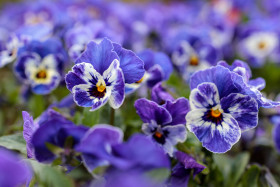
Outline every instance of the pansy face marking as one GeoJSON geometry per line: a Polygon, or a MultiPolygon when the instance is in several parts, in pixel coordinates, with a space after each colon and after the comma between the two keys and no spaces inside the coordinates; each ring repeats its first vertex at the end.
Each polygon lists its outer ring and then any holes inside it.
{"type": "Polygon", "coordinates": [[[199,84],[197,88],[193,89],[190,96],[191,111],[186,115],[187,128],[196,135],[206,149],[216,153],[223,153],[229,150],[239,139],[241,135],[241,131],[247,130],[256,126],[258,118],[258,105],[255,99],[251,97],[237,93],[232,93],[220,99],[218,88],[214,83],[207,82],[199,84]]]}
{"type": "Polygon", "coordinates": [[[189,58],[189,63],[191,66],[195,66],[199,65],[199,59],[197,55],[191,55],[190,60],[189,58]]]}

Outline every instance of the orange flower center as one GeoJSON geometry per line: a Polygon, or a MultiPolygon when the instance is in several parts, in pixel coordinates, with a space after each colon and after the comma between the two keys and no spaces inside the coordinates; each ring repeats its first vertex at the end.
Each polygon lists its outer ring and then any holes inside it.
{"type": "Polygon", "coordinates": [[[103,92],[106,88],[106,84],[104,80],[102,79],[98,80],[98,81],[96,85],[98,93],[99,92],[103,92]]]}
{"type": "Polygon", "coordinates": [[[41,70],[36,74],[36,78],[41,79],[45,79],[47,76],[47,74],[45,70],[41,70]]]}
{"type": "Polygon", "coordinates": [[[195,66],[197,66],[199,63],[199,59],[196,55],[192,55],[190,58],[190,65],[195,66]]]}
{"type": "Polygon", "coordinates": [[[217,118],[221,116],[221,113],[219,109],[213,110],[212,108],[211,110],[211,116],[217,118]]]}
{"type": "Polygon", "coordinates": [[[163,135],[159,132],[157,131],[156,130],[155,135],[157,138],[161,138],[162,136],[163,135]]]}

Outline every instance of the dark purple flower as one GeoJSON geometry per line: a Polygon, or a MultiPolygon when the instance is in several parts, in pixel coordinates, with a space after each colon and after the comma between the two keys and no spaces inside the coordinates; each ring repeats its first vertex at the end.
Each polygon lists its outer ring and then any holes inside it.
{"type": "Polygon", "coordinates": [[[12,152],[0,147],[0,186],[7,187],[12,187],[21,186],[29,183],[32,177],[32,173],[31,170],[25,162],[18,156],[12,152]]]}
{"type": "Polygon", "coordinates": [[[205,169],[205,166],[202,165],[196,162],[196,160],[192,157],[183,152],[177,151],[175,154],[175,156],[178,161],[178,163],[173,167],[171,177],[168,183],[168,186],[171,187],[183,187],[188,186],[188,183],[191,172],[193,169],[193,178],[203,170],[205,169]]]}
{"type": "Polygon", "coordinates": [[[91,107],[91,110],[95,110],[107,103],[109,101],[112,108],[119,108],[122,104],[124,100],[124,89],[125,83],[131,83],[141,79],[144,73],[143,62],[131,51],[122,48],[120,45],[111,43],[112,42],[105,38],[99,45],[91,41],[87,46],[87,48],[83,54],[77,59],[76,64],[66,76],[66,80],[67,88],[72,92],[75,102],[80,106],[87,107],[91,107]]]}
{"type": "Polygon", "coordinates": [[[82,126],[77,126],[60,114],[50,109],[45,112],[34,122],[31,116],[27,112],[23,112],[24,125],[24,129],[23,134],[25,139],[27,143],[27,152],[29,158],[35,158],[41,162],[50,162],[59,156],[65,157],[72,156],[73,150],[80,140],[84,135],[89,128],[82,126]],[[57,150],[51,150],[52,147],[57,150]]]}
{"type": "Polygon", "coordinates": [[[135,103],[135,107],[138,114],[144,123],[143,123],[142,127],[142,131],[151,138],[164,148],[165,152],[172,156],[174,150],[174,146],[179,142],[185,142],[187,134],[186,129],[184,124],[186,123],[185,117],[187,113],[188,113],[190,109],[188,100],[184,98],[180,98],[172,102],[172,101],[167,100],[163,107],[154,102],[146,99],[138,99],[135,103]]]}

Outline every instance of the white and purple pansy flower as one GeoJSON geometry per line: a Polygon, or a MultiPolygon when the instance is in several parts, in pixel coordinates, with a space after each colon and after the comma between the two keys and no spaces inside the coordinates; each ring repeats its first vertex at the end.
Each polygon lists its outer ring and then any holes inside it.
{"type": "Polygon", "coordinates": [[[25,84],[30,86],[32,90],[36,94],[48,94],[58,86],[62,79],[62,75],[64,64],[67,60],[66,53],[63,49],[62,44],[57,40],[53,39],[49,39],[44,42],[35,41],[31,41],[25,46],[19,49],[18,56],[14,69],[17,76],[25,84]]]}
{"type": "Polygon", "coordinates": [[[124,101],[125,93],[125,83],[133,83],[142,78],[144,74],[143,62],[131,51],[122,48],[120,45],[116,44],[105,38],[98,44],[94,42],[89,43],[85,51],[77,60],[71,71],[65,76],[67,88],[72,92],[76,104],[83,107],[91,107],[91,111],[98,109],[109,101],[110,106],[115,109],[120,107],[124,101]]]}
{"type": "MultiPolygon", "coordinates": [[[[0,42],[0,68],[5,66],[5,65],[10,63],[14,61],[16,59],[17,55],[18,48],[19,44],[18,38],[14,36],[10,36],[7,41],[1,39],[0,42]]],[[[2,35],[4,31],[0,30],[0,32],[2,35]]]]}
{"type": "Polygon", "coordinates": [[[214,83],[206,82],[198,85],[199,86],[191,91],[190,99],[191,111],[186,115],[187,128],[196,135],[199,140],[201,141],[203,146],[210,151],[217,153],[223,153],[228,151],[240,138],[241,132],[255,127],[257,126],[258,116],[258,104],[254,98],[238,93],[232,93],[224,97],[219,92],[217,87],[214,83]]]}
{"type": "Polygon", "coordinates": [[[154,102],[146,99],[140,99],[135,102],[135,107],[138,114],[144,123],[143,123],[142,127],[142,131],[160,145],[162,146],[166,153],[172,156],[174,149],[174,145],[180,142],[185,142],[187,135],[186,129],[184,125],[186,121],[185,120],[185,116],[189,111],[189,103],[187,99],[183,98],[180,98],[172,102],[172,101],[167,100],[165,104],[161,106],[154,102]]]}

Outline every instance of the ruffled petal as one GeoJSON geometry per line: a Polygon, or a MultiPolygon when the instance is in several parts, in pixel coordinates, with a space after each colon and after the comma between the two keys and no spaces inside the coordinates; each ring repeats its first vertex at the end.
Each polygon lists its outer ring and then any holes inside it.
{"type": "Polygon", "coordinates": [[[258,105],[256,101],[256,100],[249,96],[247,96],[240,94],[230,94],[230,95],[221,99],[221,105],[224,112],[229,113],[238,123],[238,124],[242,131],[250,129],[256,127],[258,123],[258,105]]]}

